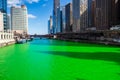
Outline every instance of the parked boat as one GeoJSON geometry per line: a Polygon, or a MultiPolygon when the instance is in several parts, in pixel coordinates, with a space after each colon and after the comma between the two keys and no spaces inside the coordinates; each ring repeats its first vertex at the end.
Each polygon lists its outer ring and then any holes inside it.
{"type": "Polygon", "coordinates": [[[27,40],[25,39],[19,39],[18,41],[17,39],[17,44],[22,44],[27,42],[27,40]]]}
{"type": "Polygon", "coordinates": [[[116,42],[120,43],[120,39],[113,39],[114,42],[116,42]]]}

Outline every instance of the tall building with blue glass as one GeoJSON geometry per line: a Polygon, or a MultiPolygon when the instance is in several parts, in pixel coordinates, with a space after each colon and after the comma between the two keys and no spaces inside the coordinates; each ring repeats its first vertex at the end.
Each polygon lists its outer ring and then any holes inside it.
{"type": "Polygon", "coordinates": [[[53,19],[51,15],[50,18],[48,21],[48,34],[53,34],[53,23],[52,20],[53,22],[52,18],[53,19]]]}
{"type": "Polygon", "coordinates": [[[65,32],[72,32],[73,19],[72,18],[72,3],[68,3],[65,7],[65,17],[66,15],[65,20],[66,18],[65,22],[66,20],[66,25],[65,32]]]}
{"type": "Polygon", "coordinates": [[[48,20],[48,34],[52,34],[50,32],[50,20],[48,20]]]}
{"type": "Polygon", "coordinates": [[[95,12],[94,14],[95,9],[94,11],[95,3],[95,1],[93,0],[88,0],[88,27],[91,28],[95,26],[94,24],[95,20],[94,22],[94,18],[95,12]]]}
{"type": "Polygon", "coordinates": [[[7,13],[7,0],[0,0],[0,11],[4,13],[7,13]]]}
{"type": "Polygon", "coordinates": [[[80,0],[72,0],[72,6],[73,10],[72,8],[73,12],[72,15],[73,13],[73,27],[72,28],[73,32],[80,32],[81,28],[80,27],[80,0]]]}
{"type": "Polygon", "coordinates": [[[0,0],[0,12],[4,13],[3,14],[3,20],[4,26],[4,30],[7,30],[8,29],[7,24],[7,0],[0,0]]]}
{"type": "Polygon", "coordinates": [[[59,29],[58,24],[59,26],[60,13],[60,0],[54,0],[53,9],[53,31],[55,35],[59,30],[57,29],[59,29]]]}
{"type": "Polygon", "coordinates": [[[66,19],[65,10],[65,6],[63,6],[62,9],[62,33],[65,33],[66,27],[66,19]]]}
{"type": "Polygon", "coordinates": [[[56,33],[61,33],[62,31],[62,26],[61,21],[62,23],[61,15],[62,17],[60,7],[58,7],[57,10],[57,29],[56,33]]]}

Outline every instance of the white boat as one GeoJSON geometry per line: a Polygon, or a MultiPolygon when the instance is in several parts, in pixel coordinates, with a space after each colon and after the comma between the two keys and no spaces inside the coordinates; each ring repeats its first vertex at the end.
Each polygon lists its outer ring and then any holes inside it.
{"type": "Polygon", "coordinates": [[[21,44],[26,43],[28,41],[25,39],[20,39],[16,41],[18,42],[16,43],[21,44]]]}

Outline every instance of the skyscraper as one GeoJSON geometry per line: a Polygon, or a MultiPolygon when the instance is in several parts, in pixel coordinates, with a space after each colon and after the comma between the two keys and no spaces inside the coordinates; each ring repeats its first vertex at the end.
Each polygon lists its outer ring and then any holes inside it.
{"type": "Polygon", "coordinates": [[[0,0],[0,11],[4,13],[7,13],[7,0],[0,0]]]}
{"type": "Polygon", "coordinates": [[[111,19],[110,25],[112,26],[119,25],[120,25],[120,9],[119,11],[120,7],[120,0],[111,0],[111,9],[112,9],[110,13],[111,13],[111,17],[110,15],[111,19]]]}
{"type": "Polygon", "coordinates": [[[5,14],[3,14],[4,18],[3,16],[4,27],[4,30],[7,30],[8,29],[7,24],[7,0],[0,0],[0,11],[5,14]]]}
{"type": "Polygon", "coordinates": [[[54,32],[53,30],[54,34],[57,33],[58,29],[58,24],[59,20],[58,20],[60,17],[59,13],[60,15],[60,0],[54,0],[53,9],[53,26],[54,32]]]}
{"type": "Polygon", "coordinates": [[[111,13],[112,8],[111,10],[112,7],[111,4],[111,0],[95,0],[95,25],[97,30],[108,30],[110,27],[111,13]]]}
{"type": "Polygon", "coordinates": [[[88,7],[89,3],[88,5],[88,0],[80,0],[80,28],[81,30],[79,31],[85,31],[86,29],[87,27],[88,29],[88,22],[89,24],[88,19],[89,21],[88,16],[88,7]]]}
{"type": "Polygon", "coordinates": [[[62,34],[62,30],[63,26],[62,28],[63,24],[62,15],[62,10],[60,10],[60,31],[62,34]]]}
{"type": "Polygon", "coordinates": [[[4,25],[3,14],[4,13],[0,12],[0,31],[3,31],[4,29],[4,25]]]}
{"type": "Polygon", "coordinates": [[[48,34],[52,34],[53,32],[53,25],[52,20],[52,16],[50,16],[50,19],[48,21],[48,34]]]}
{"type": "Polygon", "coordinates": [[[50,32],[50,18],[48,21],[48,34],[52,34],[50,32]]]}
{"type": "Polygon", "coordinates": [[[81,31],[84,31],[88,29],[89,27],[89,29],[94,27],[94,0],[80,0],[80,25],[81,31]]]}
{"type": "Polygon", "coordinates": [[[11,7],[11,20],[12,26],[12,30],[17,32],[18,33],[23,34],[27,34],[28,32],[28,20],[27,7],[25,5],[21,5],[21,8],[17,7],[11,7]]]}
{"type": "Polygon", "coordinates": [[[63,6],[62,9],[62,32],[65,33],[66,25],[66,19],[65,10],[65,6],[63,6]]]}
{"type": "Polygon", "coordinates": [[[57,20],[56,33],[60,33],[62,31],[61,28],[61,14],[60,7],[58,7],[57,10],[57,16],[56,20],[57,20]]]}
{"type": "Polygon", "coordinates": [[[95,12],[95,0],[88,0],[88,28],[92,28],[95,27],[94,22],[95,22],[94,19],[95,14],[94,16],[95,12]]]}
{"type": "Polygon", "coordinates": [[[66,5],[65,8],[65,12],[66,18],[65,16],[66,20],[64,21],[66,21],[66,25],[65,32],[72,32],[72,26],[73,22],[72,17],[72,4],[70,3],[66,5]]]}
{"type": "Polygon", "coordinates": [[[120,26],[120,0],[117,0],[117,5],[116,3],[117,9],[117,21],[118,19],[117,24],[119,24],[120,26]]]}
{"type": "Polygon", "coordinates": [[[11,16],[9,15],[7,15],[7,26],[10,31],[11,29],[11,16]]]}
{"type": "Polygon", "coordinates": [[[94,22],[93,7],[93,0],[74,0],[72,1],[73,5],[73,32],[78,32],[85,31],[87,28],[95,26],[94,25],[93,21],[94,22]]]}
{"type": "Polygon", "coordinates": [[[73,9],[73,32],[80,32],[81,28],[80,27],[80,0],[72,0],[72,4],[73,8],[72,11],[73,9]]]}
{"type": "Polygon", "coordinates": [[[95,25],[98,31],[99,30],[108,30],[112,27],[116,25],[120,25],[120,14],[119,16],[120,12],[120,9],[119,11],[120,5],[120,0],[95,0],[95,25]]]}

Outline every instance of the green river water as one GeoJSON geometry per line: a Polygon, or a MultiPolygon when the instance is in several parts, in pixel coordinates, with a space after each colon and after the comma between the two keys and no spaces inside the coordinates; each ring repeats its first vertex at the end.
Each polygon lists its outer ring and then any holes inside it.
{"type": "Polygon", "coordinates": [[[31,42],[24,44],[19,44],[11,45],[6,47],[0,48],[0,80],[120,80],[120,48],[118,47],[101,45],[93,44],[81,43],[69,42],[56,40],[40,39],[36,39],[31,42]]]}

